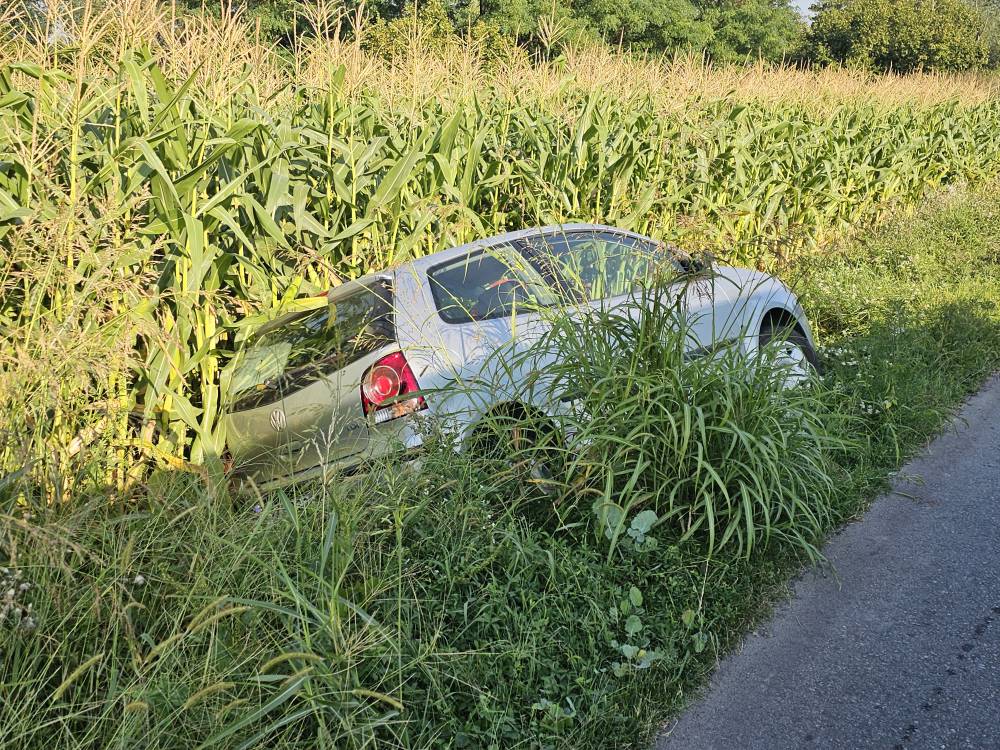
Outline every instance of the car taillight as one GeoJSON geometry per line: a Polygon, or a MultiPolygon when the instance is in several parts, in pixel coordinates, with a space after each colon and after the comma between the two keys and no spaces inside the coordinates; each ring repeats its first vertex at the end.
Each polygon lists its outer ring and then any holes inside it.
{"type": "Polygon", "coordinates": [[[364,415],[374,414],[375,423],[380,423],[427,408],[423,396],[417,395],[408,399],[398,397],[419,391],[419,386],[413,373],[402,352],[394,352],[378,360],[366,373],[361,384],[361,398],[364,415]]]}

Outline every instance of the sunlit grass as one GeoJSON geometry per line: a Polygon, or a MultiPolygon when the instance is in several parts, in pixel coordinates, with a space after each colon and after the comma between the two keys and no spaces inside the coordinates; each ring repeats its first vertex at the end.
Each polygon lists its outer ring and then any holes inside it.
{"type": "MultiPolygon", "coordinates": [[[[85,483],[74,487],[70,504],[49,508],[30,485],[0,485],[0,565],[19,572],[14,600],[22,611],[30,604],[31,627],[0,623],[0,734],[13,745],[104,748],[144,741],[156,746],[504,746],[520,743],[587,748],[607,747],[607,736],[640,748],[666,711],[684,702],[719,656],[766,610],[803,548],[754,519],[757,534],[751,555],[731,541],[711,551],[703,524],[685,538],[689,517],[663,513],[672,461],[657,458],[674,443],[622,440],[658,467],[635,492],[615,483],[614,472],[624,465],[615,437],[632,438],[631,422],[646,419],[648,429],[667,433],[672,409],[656,410],[656,363],[649,351],[634,363],[637,389],[615,389],[625,420],[593,419],[593,435],[578,444],[577,480],[590,462],[617,490],[608,496],[625,504],[634,499],[615,541],[592,511],[593,496],[538,492],[513,462],[431,448],[419,473],[390,463],[352,481],[302,485],[230,505],[218,502],[198,477],[172,471],[159,471],[129,494],[87,495],[85,483]],[[637,517],[657,507],[657,520],[637,517]]],[[[800,440],[783,469],[761,451],[758,473],[773,503],[812,502],[819,520],[797,528],[815,543],[813,535],[857,514],[889,475],[941,426],[956,404],[1000,364],[1000,215],[989,191],[940,198],[877,235],[857,238],[819,263],[796,266],[797,286],[827,344],[822,387],[800,393],[771,392],[773,404],[761,404],[758,390],[724,382],[690,395],[709,425],[741,427],[759,438],[800,440]],[[845,443],[833,452],[810,436],[789,436],[796,416],[783,407],[812,404],[829,436],[845,443]],[[813,494],[780,479],[811,461],[822,461],[835,486],[813,494]],[[752,427],[714,410],[741,394],[757,404],[747,417],[769,414],[774,426],[752,427]]],[[[587,355],[606,387],[625,384],[625,359],[587,355]]],[[[706,459],[722,455],[702,435],[706,459]]]]}
{"type": "MultiPolygon", "coordinates": [[[[853,515],[1000,360],[1000,224],[991,181],[1000,160],[995,78],[798,70],[761,64],[713,69],[698,60],[633,58],[598,49],[569,49],[557,60],[531,60],[514,49],[499,57],[465,42],[436,53],[414,47],[393,60],[374,59],[359,41],[298,40],[291,52],[266,46],[237,16],[180,19],[165,2],[121,0],[71,16],[55,1],[42,37],[17,36],[0,41],[0,454],[0,597],[0,743],[29,747],[195,746],[356,747],[605,747],[609,736],[638,745],[769,602],[787,570],[835,524],[853,515]],[[524,472],[536,445],[476,457],[432,446],[419,473],[389,462],[365,477],[233,499],[219,481],[224,368],[247,331],[235,322],[369,270],[500,230],[573,218],[617,224],[778,271],[800,292],[823,345],[827,377],[815,386],[785,392],[772,372],[741,362],[689,362],[662,332],[666,311],[651,309],[639,322],[609,313],[555,332],[566,382],[587,374],[579,410],[561,426],[569,439],[543,444],[558,460],[546,488],[524,472]]],[[[9,5],[0,10],[0,30],[12,29],[9,5]]]]}

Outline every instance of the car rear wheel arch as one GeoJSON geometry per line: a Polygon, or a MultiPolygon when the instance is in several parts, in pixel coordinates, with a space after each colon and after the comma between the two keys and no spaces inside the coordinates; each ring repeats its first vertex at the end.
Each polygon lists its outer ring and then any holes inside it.
{"type": "Polygon", "coordinates": [[[497,404],[488,409],[479,419],[470,431],[467,441],[467,448],[473,448],[485,437],[493,437],[502,422],[525,424],[534,430],[555,433],[557,428],[552,418],[539,408],[516,401],[509,401],[497,404]]]}
{"type": "Polygon", "coordinates": [[[566,465],[566,445],[562,432],[552,417],[536,407],[517,402],[508,402],[493,406],[477,423],[466,442],[465,449],[479,459],[497,461],[500,474],[531,486],[539,496],[554,497],[561,493],[563,471],[566,465]]]}

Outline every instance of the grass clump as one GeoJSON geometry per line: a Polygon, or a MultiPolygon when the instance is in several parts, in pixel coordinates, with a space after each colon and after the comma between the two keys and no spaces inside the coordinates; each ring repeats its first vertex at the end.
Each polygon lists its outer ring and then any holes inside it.
{"type": "MultiPolygon", "coordinates": [[[[537,414],[523,414],[516,424],[531,440],[496,440],[507,447],[500,461],[515,471],[523,465],[543,465],[553,472],[545,488],[554,501],[554,512],[564,526],[594,514],[598,536],[607,538],[611,555],[618,543],[656,543],[652,530],[664,524],[677,532],[681,542],[695,537],[709,553],[732,546],[735,554],[749,555],[772,538],[814,554],[815,537],[827,526],[834,490],[834,457],[846,449],[845,426],[831,412],[824,386],[818,381],[788,388],[790,372],[775,359],[778,341],[759,352],[744,350],[742,332],[733,331],[732,343],[697,357],[690,355],[694,331],[679,307],[690,287],[712,281],[697,274],[673,283],[674,296],[664,296],[660,288],[638,289],[624,305],[615,308],[585,307],[555,318],[541,339],[520,356],[527,362],[508,368],[541,375],[524,379],[526,391],[545,390],[544,401],[570,401],[571,408],[552,420],[537,414]]],[[[523,403],[537,402],[540,393],[522,394],[523,403]]],[[[508,392],[492,385],[491,392],[508,392]]]]}

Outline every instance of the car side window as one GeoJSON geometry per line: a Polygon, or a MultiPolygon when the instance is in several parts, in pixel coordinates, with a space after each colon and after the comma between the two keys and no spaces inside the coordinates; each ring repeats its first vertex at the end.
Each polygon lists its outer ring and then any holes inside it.
{"type": "Polygon", "coordinates": [[[554,304],[559,300],[537,270],[508,244],[468,254],[431,268],[427,274],[436,307],[442,319],[448,323],[459,324],[501,317],[554,304]]]}
{"type": "Polygon", "coordinates": [[[665,248],[661,243],[606,231],[583,231],[558,234],[540,235],[523,240],[523,251],[550,284],[568,298],[587,301],[616,297],[627,294],[650,275],[656,265],[666,262],[665,248]]]}

